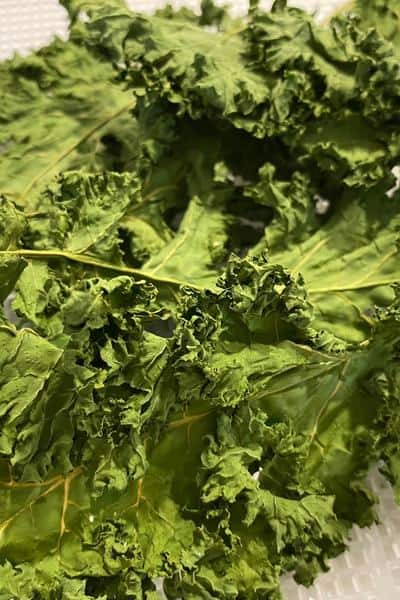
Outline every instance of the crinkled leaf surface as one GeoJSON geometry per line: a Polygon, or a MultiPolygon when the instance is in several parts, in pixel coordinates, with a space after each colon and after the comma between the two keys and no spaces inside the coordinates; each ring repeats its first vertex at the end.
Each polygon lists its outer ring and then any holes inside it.
{"type": "Polygon", "coordinates": [[[289,571],[306,586],[345,548],[352,524],[369,525],[375,520],[375,499],[365,480],[369,469],[377,460],[400,498],[399,377],[400,340],[399,199],[390,170],[398,160],[397,9],[390,0],[358,3],[355,16],[319,26],[306,14],[277,1],[269,14],[253,5],[247,21],[234,21],[207,0],[200,15],[167,7],[155,17],[132,14],[117,0],[102,5],[88,0],[64,0],[72,20],[70,42],[57,41],[29,58],[16,58],[0,66],[4,106],[0,178],[0,293],[3,306],[0,320],[0,599],[157,600],[160,580],[167,599],[281,600],[279,577],[289,571]],[[374,29],[375,15],[385,16],[374,29]]]}
{"type": "Polygon", "coordinates": [[[63,169],[84,167],[88,170],[111,169],[135,158],[135,123],[128,114],[134,103],[131,93],[112,82],[115,76],[111,65],[106,62],[94,59],[78,40],[74,43],[66,43],[56,39],[50,46],[27,58],[16,57],[0,64],[2,105],[0,142],[1,146],[0,192],[9,194],[17,200],[34,206],[38,191],[63,169]]]}
{"type": "MultiPolygon", "coordinates": [[[[285,184],[267,179],[264,168],[261,172],[262,178],[256,189],[248,191],[260,202],[269,203],[273,195],[273,205],[278,205],[276,220],[265,230],[265,235],[254,250],[256,254],[266,247],[270,249],[272,261],[285,265],[293,273],[299,273],[303,276],[310,300],[314,307],[315,326],[330,331],[343,340],[359,342],[369,336],[374,323],[373,311],[375,304],[384,305],[392,300],[394,295],[392,287],[399,279],[399,199],[397,195],[389,197],[384,192],[385,188],[375,188],[364,194],[345,194],[334,215],[312,235],[303,241],[299,237],[310,228],[310,217],[301,224],[296,211],[296,191],[286,187],[287,197],[279,204],[279,186],[285,184]],[[287,223],[287,213],[294,219],[294,224],[287,223]],[[294,206],[283,212],[291,201],[294,206]],[[287,246],[283,250],[283,240],[287,246]],[[294,234],[289,230],[292,226],[294,234]]],[[[300,214],[307,219],[307,211],[303,210],[300,214]]]]}

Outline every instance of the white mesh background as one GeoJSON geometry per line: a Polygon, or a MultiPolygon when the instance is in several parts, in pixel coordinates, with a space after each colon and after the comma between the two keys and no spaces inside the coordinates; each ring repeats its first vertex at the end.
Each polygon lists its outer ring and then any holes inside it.
{"type": "MultiPolygon", "coordinates": [[[[283,589],[286,600],[400,600],[400,508],[395,505],[390,486],[374,471],[370,478],[372,486],[380,500],[378,511],[382,522],[368,529],[353,528],[351,541],[347,552],[331,562],[331,570],[318,578],[317,582],[312,588],[306,589],[295,584],[289,576],[283,579],[283,589]]],[[[49,42],[55,33],[66,39],[68,30],[66,14],[63,8],[59,6],[57,0],[0,0],[0,60],[8,57],[17,51],[24,54],[49,42]]],[[[344,0],[298,0],[293,3],[315,13],[318,19],[325,19],[344,0]]],[[[156,6],[164,4],[163,0],[127,0],[130,7],[137,10],[153,10],[156,6]]],[[[237,15],[246,11],[247,0],[232,0],[232,9],[237,15]]],[[[198,9],[199,0],[170,0],[171,4],[178,6],[185,5],[198,9]]],[[[267,8],[272,3],[265,0],[264,4],[267,8]]]]}

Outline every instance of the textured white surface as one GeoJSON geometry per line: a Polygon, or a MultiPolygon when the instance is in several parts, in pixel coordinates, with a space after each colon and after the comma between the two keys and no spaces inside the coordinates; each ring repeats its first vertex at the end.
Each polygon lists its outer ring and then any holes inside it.
{"type": "Polygon", "coordinates": [[[395,504],[391,488],[375,469],[370,478],[370,483],[379,500],[378,512],[381,520],[380,524],[367,529],[353,528],[351,541],[347,552],[341,556],[331,561],[331,570],[327,573],[320,576],[314,586],[308,589],[298,587],[291,579],[287,578],[283,581],[283,589],[288,600],[400,600],[400,507],[395,504]]]}
{"type": "MultiPolygon", "coordinates": [[[[400,600],[400,508],[395,505],[390,487],[375,471],[370,478],[373,489],[380,498],[379,512],[382,523],[369,529],[354,528],[348,552],[331,562],[331,570],[320,577],[315,585],[308,589],[299,587],[288,577],[283,580],[283,587],[287,600],[400,600]]],[[[0,59],[8,57],[16,51],[23,53],[46,44],[54,34],[67,37],[67,21],[64,9],[59,6],[56,0],[0,0],[0,59]]],[[[316,13],[318,19],[323,19],[333,11],[335,7],[341,4],[341,0],[298,0],[292,3],[316,13]]],[[[165,2],[154,0],[129,0],[129,5],[136,10],[149,10],[165,2]]],[[[171,4],[178,6],[185,5],[198,9],[199,2],[195,0],[170,0],[171,4]]],[[[247,0],[238,0],[232,4],[235,14],[246,12],[247,0]]],[[[266,0],[263,4],[267,7],[271,4],[266,0]]]]}
{"type": "Polygon", "coordinates": [[[67,34],[67,19],[65,10],[58,4],[57,0],[0,0],[0,59],[8,57],[16,51],[25,54],[30,50],[41,47],[50,41],[55,33],[65,38],[67,34]]]}

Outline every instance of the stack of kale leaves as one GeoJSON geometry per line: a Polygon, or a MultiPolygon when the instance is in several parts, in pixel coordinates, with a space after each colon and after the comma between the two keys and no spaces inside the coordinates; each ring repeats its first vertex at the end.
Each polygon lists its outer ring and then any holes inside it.
{"type": "Polygon", "coordinates": [[[151,16],[132,13],[119,1],[63,0],[71,19],[70,40],[57,40],[26,58],[16,57],[0,65],[0,295],[4,306],[0,318],[0,594],[2,600],[156,599],[158,578],[168,599],[280,599],[279,576],[289,571],[306,586],[346,547],[352,524],[369,525],[376,519],[376,499],[365,481],[371,465],[379,463],[400,501],[400,196],[391,170],[400,162],[400,15],[396,0],[359,0],[350,13],[319,26],[308,14],[277,0],[271,12],[262,11],[253,0],[247,17],[238,21],[208,0],[203,1],[201,15],[168,7],[151,16]]]}

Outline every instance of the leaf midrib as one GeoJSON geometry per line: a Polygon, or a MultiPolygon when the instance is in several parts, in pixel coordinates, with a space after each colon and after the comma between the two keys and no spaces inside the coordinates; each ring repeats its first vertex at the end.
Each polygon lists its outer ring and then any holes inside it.
{"type": "Polygon", "coordinates": [[[61,152],[56,158],[34,177],[21,193],[20,200],[25,200],[28,194],[44,176],[48,173],[68,156],[84,142],[88,140],[98,131],[125,112],[134,107],[134,103],[130,101],[115,112],[97,123],[84,133],[81,137],[68,147],[61,152]]]}
{"type": "MultiPolygon", "coordinates": [[[[60,250],[42,250],[18,249],[16,250],[4,250],[0,251],[0,255],[10,255],[42,260],[54,258],[60,258],[106,270],[110,270],[124,274],[132,275],[157,283],[163,283],[179,287],[184,286],[197,290],[202,291],[213,288],[202,286],[183,280],[155,275],[154,272],[150,272],[137,268],[117,265],[99,260],[94,257],[84,254],[78,254],[71,252],[60,250]]],[[[325,294],[333,292],[356,291],[358,290],[391,285],[398,282],[400,278],[400,274],[398,277],[366,281],[364,283],[332,286],[317,288],[312,288],[307,290],[309,295],[314,295],[325,294]]],[[[398,251],[393,251],[393,255],[397,252],[398,251]]]]}

